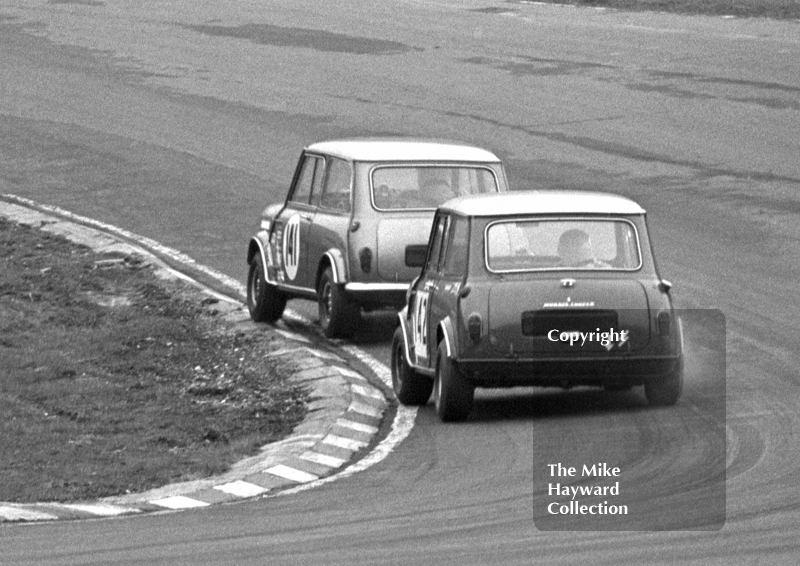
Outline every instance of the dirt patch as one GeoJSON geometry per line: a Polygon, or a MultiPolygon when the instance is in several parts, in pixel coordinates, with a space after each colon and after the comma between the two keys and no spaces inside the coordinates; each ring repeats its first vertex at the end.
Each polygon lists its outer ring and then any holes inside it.
{"type": "Polygon", "coordinates": [[[103,255],[31,227],[19,226],[0,218],[0,439],[0,500],[17,502],[78,500],[136,492],[178,481],[197,479],[223,472],[236,460],[255,454],[265,444],[286,437],[305,415],[308,393],[288,380],[281,360],[269,354],[280,347],[281,339],[267,329],[245,332],[228,317],[218,300],[185,283],[159,279],[152,268],[136,259],[103,255]]]}

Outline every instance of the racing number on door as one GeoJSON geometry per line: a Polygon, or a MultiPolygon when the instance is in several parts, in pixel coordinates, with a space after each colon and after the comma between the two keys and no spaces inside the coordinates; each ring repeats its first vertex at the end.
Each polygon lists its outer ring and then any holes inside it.
{"type": "Polygon", "coordinates": [[[298,269],[300,249],[300,216],[296,214],[289,219],[284,229],[283,240],[283,254],[284,266],[287,277],[291,280],[295,280],[298,269]]]}
{"type": "Polygon", "coordinates": [[[427,348],[428,340],[428,328],[427,318],[428,314],[429,292],[421,291],[416,294],[415,306],[413,316],[413,329],[415,353],[418,358],[428,358],[428,352],[427,348]]]}

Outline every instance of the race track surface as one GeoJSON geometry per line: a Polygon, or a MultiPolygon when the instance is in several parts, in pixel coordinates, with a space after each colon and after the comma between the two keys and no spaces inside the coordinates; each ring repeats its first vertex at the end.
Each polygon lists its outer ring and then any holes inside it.
{"type": "MultiPolygon", "coordinates": [[[[245,276],[245,248],[265,204],[282,199],[302,146],[331,137],[396,134],[457,139],[490,148],[506,161],[512,187],[608,190],[633,198],[646,207],[662,275],[673,282],[676,302],[686,315],[689,361],[685,394],[675,409],[649,409],[640,391],[618,394],[526,390],[479,392],[475,413],[466,424],[442,425],[430,406],[420,409],[411,435],[389,457],[365,471],[307,492],[193,511],[121,519],[0,527],[0,564],[488,564],[796,564],[800,554],[800,484],[798,350],[800,240],[800,37],[798,23],[616,12],[519,2],[476,1],[316,2],[19,1],[0,0],[0,191],[52,204],[160,241],[242,282],[245,276]],[[548,464],[579,466],[603,463],[621,467],[620,488],[635,514],[628,523],[552,522],[545,512],[548,464]]],[[[393,325],[392,316],[371,316],[354,343],[386,364],[393,325]]],[[[298,301],[296,308],[313,316],[314,309],[298,301]]]]}

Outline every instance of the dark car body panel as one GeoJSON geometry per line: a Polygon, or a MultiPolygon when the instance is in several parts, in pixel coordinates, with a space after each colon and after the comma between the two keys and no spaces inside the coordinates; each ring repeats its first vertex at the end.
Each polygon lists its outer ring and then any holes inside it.
{"type": "Polygon", "coordinates": [[[445,204],[438,210],[429,238],[427,262],[408,294],[406,307],[399,315],[405,338],[407,364],[422,375],[434,375],[438,344],[444,341],[449,355],[467,380],[479,387],[498,387],[525,385],[570,387],[577,385],[639,385],[673,372],[683,359],[682,327],[675,315],[668,289],[659,277],[648,236],[645,212],[629,201],[610,195],[596,195],[598,212],[573,203],[580,195],[555,192],[529,192],[529,210],[518,210],[521,196],[491,199],[473,199],[445,204]],[[507,218],[526,220],[564,218],[591,221],[602,218],[623,221],[635,226],[641,258],[635,269],[549,268],[497,273],[488,268],[485,235],[488,224],[507,218]],[[551,339],[565,332],[602,330],[626,331],[625,338],[603,344],[590,341],[581,348],[551,339]],[[467,246],[468,258],[459,269],[446,269],[450,234],[455,222],[468,222],[468,243],[458,239],[458,244],[467,246]],[[565,213],[556,211],[561,194],[565,200],[565,213]],[[537,212],[536,203],[545,198],[544,212],[537,212]]]}

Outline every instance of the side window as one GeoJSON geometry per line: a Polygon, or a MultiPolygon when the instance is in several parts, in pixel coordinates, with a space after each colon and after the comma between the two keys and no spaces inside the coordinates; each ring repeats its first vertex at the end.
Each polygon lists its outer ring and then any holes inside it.
{"type": "Polygon", "coordinates": [[[465,195],[498,192],[497,183],[491,170],[482,168],[462,168],[457,171],[458,174],[455,179],[455,193],[460,196],[465,195]]]}
{"type": "Polygon", "coordinates": [[[448,217],[443,215],[436,217],[433,233],[433,240],[426,263],[426,271],[433,272],[438,271],[440,257],[447,225],[448,217]]]}
{"type": "Polygon", "coordinates": [[[300,172],[292,194],[290,198],[291,202],[306,204],[310,203],[312,192],[318,192],[318,188],[321,182],[322,172],[322,159],[318,157],[306,155],[304,159],[300,172]]]}
{"type": "Polygon", "coordinates": [[[349,163],[340,159],[330,158],[325,184],[320,203],[322,207],[348,212],[351,210],[351,198],[352,170],[349,163]]]}
{"type": "Polygon", "coordinates": [[[322,193],[322,186],[324,178],[325,168],[325,159],[317,156],[315,171],[312,185],[311,204],[315,206],[319,205],[320,197],[322,193]]]}
{"type": "Polygon", "coordinates": [[[464,274],[467,266],[468,250],[468,219],[460,217],[455,217],[451,222],[450,228],[448,231],[447,245],[445,249],[445,254],[443,268],[442,270],[444,275],[459,276],[464,274]]]}

